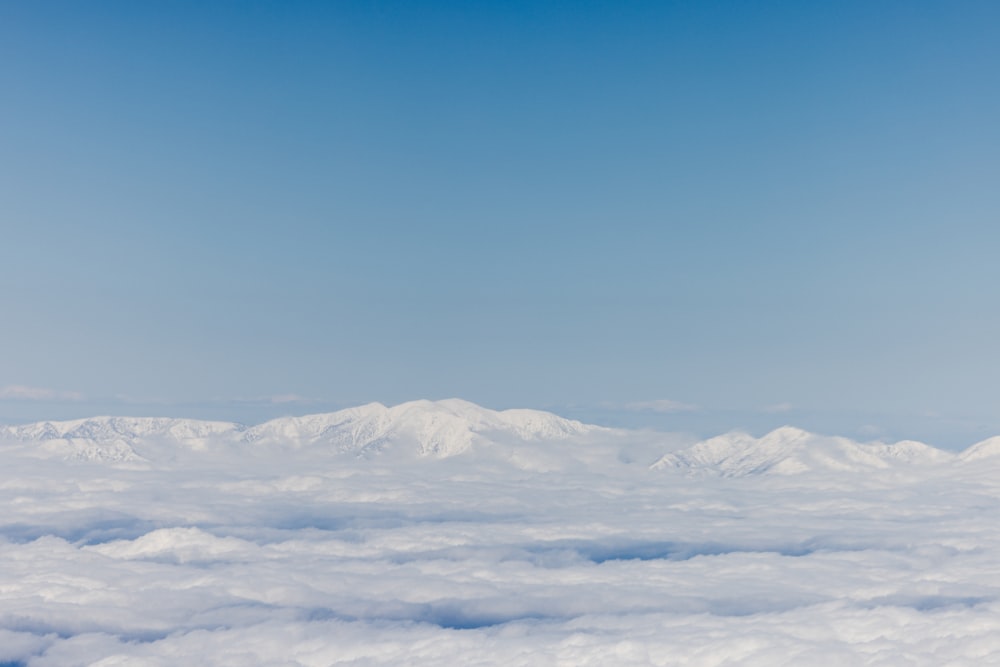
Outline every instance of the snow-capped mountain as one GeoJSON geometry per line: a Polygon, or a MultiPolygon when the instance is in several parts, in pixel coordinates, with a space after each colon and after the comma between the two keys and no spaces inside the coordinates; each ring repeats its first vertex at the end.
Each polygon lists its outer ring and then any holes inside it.
{"type": "MultiPolygon", "coordinates": [[[[212,460],[227,466],[237,457],[266,456],[277,451],[296,450],[296,456],[342,454],[368,458],[381,454],[390,457],[448,458],[471,451],[530,470],[558,470],[568,465],[599,466],[618,463],[647,462],[662,453],[666,440],[646,432],[609,429],[563,418],[548,412],[526,409],[495,411],[457,398],[437,401],[419,400],[388,407],[378,402],[323,414],[279,418],[249,427],[230,422],[164,418],[100,417],[67,421],[48,421],[0,428],[0,446],[35,457],[129,463],[212,460]]],[[[791,475],[808,472],[871,471],[994,460],[1000,463],[1000,437],[985,440],[956,455],[915,441],[859,443],[846,438],[821,436],[787,425],[758,438],[743,432],[726,433],[667,453],[649,467],[657,471],[672,470],[682,474],[739,477],[754,475],[791,475]]]]}
{"type": "Polygon", "coordinates": [[[150,445],[169,446],[196,451],[218,446],[240,446],[245,453],[248,448],[289,447],[370,455],[388,448],[421,456],[442,458],[459,454],[481,444],[561,440],[604,430],[546,412],[523,409],[495,411],[458,399],[436,401],[419,400],[390,407],[375,403],[329,413],[275,419],[250,428],[229,422],[160,418],[101,417],[68,421],[50,421],[0,428],[0,442],[39,443],[38,454],[61,455],[65,458],[117,461],[140,460],[150,445]]]}
{"type": "Polygon", "coordinates": [[[0,427],[0,442],[37,443],[36,453],[70,459],[118,462],[140,461],[143,457],[136,452],[136,447],[141,443],[154,441],[163,443],[182,444],[191,449],[201,449],[211,442],[241,431],[245,428],[235,423],[186,419],[117,417],[102,416],[68,421],[48,421],[16,426],[0,427]]]}
{"type": "Polygon", "coordinates": [[[165,437],[178,440],[208,438],[235,431],[244,430],[242,426],[230,422],[208,421],[188,419],[120,417],[103,416],[69,421],[47,421],[17,426],[0,427],[0,438],[24,441],[38,441],[56,439],[84,439],[96,442],[107,442],[121,439],[132,440],[156,437],[165,437]]]}
{"type": "MultiPolygon", "coordinates": [[[[963,462],[980,462],[988,459],[992,459],[1000,456],[1000,436],[994,436],[970,446],[959,455],[959,460],[963,462]]],[[[1000,458],[996,459],[1000,462],[1000,458]]]]}
{"type": "Polygon", "coordinates": [[[340,451],[374,452],[393,444],[407,446],[421,456],[446,457],[464,452],[476,445],[499,441],[528,441],[564,439],[602,430],[598,427],[566,419],[547,412],[523,409],[496,411],[459,399],[437,401],[420,400],[389,407],[375,403],[330,413],[276,419],[248,429],[242,437],[248,442],[279,443],[301,446],[324,445],[340,451]]]}
{"type": "Polygon", "coordinates": [[[740,477],[764,474],[788,475],[813,471],[860,471],[890,468],[895,465],[923,465],[947,462],[954,459],[954,455],[919,442],[905,441],[890,444],[882,443],[859,443],[846,438],[820,436],[787,425],[758,438],[742,432],[733,432],[705,440],[685,449],[665,455],[650,467],[656,470],[678,469],[689,474],[713,474],[725,477],[740,477]]]}

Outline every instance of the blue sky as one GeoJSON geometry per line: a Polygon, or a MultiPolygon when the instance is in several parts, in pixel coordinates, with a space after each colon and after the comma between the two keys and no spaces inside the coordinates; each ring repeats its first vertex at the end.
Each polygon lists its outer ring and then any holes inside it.
{"type": "Polygon", "coordinates": [[[584,418],[713,431],[789,421],[829,431],[958,441],[1000,432],[995,378],[1000,377],[1000,272],[997,268],[1000,152],[1000,45],[995,38],[1000,6],[991,2],[413,3],[5,3],[0,9],[0,188],[3,261],[0,265],[0,421],[132,412],[244,419],[356,404],[458,396],[493,407],[545,407],[584,418]],[[668,400],[693,409],[664,412],[668,400]]]}

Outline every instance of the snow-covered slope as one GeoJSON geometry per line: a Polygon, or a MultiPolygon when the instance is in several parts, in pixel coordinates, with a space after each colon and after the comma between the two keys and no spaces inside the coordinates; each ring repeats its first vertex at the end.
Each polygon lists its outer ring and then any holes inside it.
{"type": "Polygon", "coordinates": [[[903,441],[891,444],[881,443],[859,443],[845,438],[819,436],[787,425],[758,438],[742,432],[732,432],[703,441],[685,449],[664,456],[650,467],[657,470],[678,469],[690,474],[714,474],[726,477],[739,477],[763,474],[787,475],[815,471],[859,471],[889,468],[898,465],[926,465],[946,462],[955,458],[952,454],[915,441],[903,441]]]}
{"type": "Polygon", "coordinates": [[[995,459],[1000,462],[1000,444],[1000,436],[994,436],[971,446],[959,455],[959,460],[964,463],[967,462],[980,462],[989,459],[995,459]]]}
{"type": "Polygon", "coordinates": [[[55,439],[83,439],[98,442],[106,442],[123,439],[134,440],[157,437],[163,437],[179,440],[202,439],[241,430],[243,427],[235,423],[186,419],[159,418],[111,417],[103,416],[69,421],[47,421],[18,426],[0,427],[0,438],[23,441],[39,441],[55,439]]]}
{"type": "Polygon", "coordinates": [[[18,426],[0,427],[0,442],[34,443],[33,453],[40,456],[51,456],[75,460],[118,462],[130,462],[142,460],[135,448],[142,442],[157,442],[183,445],[191,449],[199,449],[211,442],[243,430],[242,426],[233,423],[185,419],[116,417],[104,416],[68,421],[48,421],[18,426]]]}
{"type": "Polygon", "coordinates": [[[139,460],[150,452],[155,456],[164,454],[163,446],[195,452],[217,446],[232,447],[243,453],[269,447],[313,448],[325,452],[348,452],[370,455],[388,448],[403,453],[442,458],[465,452],[479,444],[532,442],[546,440],[561,440],[604,430],[546,412],[525,409],[494,411],[457,398],[439,401],[414,401],[391,407],[375,403],[330,413],[276,419],[248,428],[235,423],[163,418],[98,417],[71,421],[49,421],[10,427],[0,427],[0,442],[33,443],[35,453],[73,459],[120,461],[139,460]]]}
{"type": "MultiPolygon", "coordinates": [[[[9,452],[19,451],[29,456],[127,463],[132,462],[207,461],[206,455],[225,465],[236,457],[269,456],[282,449],[320,455],[340,453],[365,457],[377,455],[445,458],[473,451],[490,458],[533,470],[556,470],[572,464],[590,467],[652,460],[648,452],[636,457],[629,448],[655,446],[652,457],[663,453],[663,438],[650,440],[649,432],[614,430],[566,419],[548,412],[525,409],[495,411],[456,398],[438,401],[418,400],[390,407],[374,403],[329,413],[275,419],[249,428],[230,422],[161,418],[99,417],[69,421],[48,421],[18,426],[0,427],[0,442],[9,452]]],[[[915,441],[860,443],[845,438],[820,436],[787,425],[758,438],[742,432],[733,432],[711,438],[664,455],[651,466],[654,470],[673,470],[690,475],[709,474],[732,478],[763,474],[789,475],[814,471],[870,471],[1000,459],[1000,437],[985,440],[956,455],[915,441]]]]}
{"type": "Polygon", "coordinates": [[[389,407],[376,403],[330,413],[276,419],[248,429],[242,437],[249,442],[293,444],[299,446],[320,445],[343,451],[370,453],[395,445],[407,448],[422,456],[445,457],[461,453],[480,443],[503,441],[529,441],[561,439],[587,434],[601,428],[560,417],[551,413],[525,409],[494,411],[457,398],[439,401],[420,400],[389,407]]]}

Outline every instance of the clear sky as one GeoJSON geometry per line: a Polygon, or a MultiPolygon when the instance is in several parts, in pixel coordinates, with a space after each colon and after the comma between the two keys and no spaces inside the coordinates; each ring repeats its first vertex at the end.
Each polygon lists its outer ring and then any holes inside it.
{"type": "Polygon", "coordinates": [[[492,407],[539,406],[579,417],[711,430],[775,421],[839,432],[958,440],[1000,432],[1000,186],[1000,2],[783,2],[10,2],[0,4],[0,422],[106,413],[148,413],[244,419],[357,404],[458,396],[492,407]]]}

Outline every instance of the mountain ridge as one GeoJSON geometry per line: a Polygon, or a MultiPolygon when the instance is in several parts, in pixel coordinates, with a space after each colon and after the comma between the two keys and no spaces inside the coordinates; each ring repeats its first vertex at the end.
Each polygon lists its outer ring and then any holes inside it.
{"type": "Polygon", "coordinates": [[[67,443],[77,450],[90,446],[93,458],[102,459],[101,451],[116,450],[113,459],[128,458],[123,451],[148,441],[168,441],[199,449],[215,442],[289,446],[293,447],[326,446],[341,452],[374,453],[392,444],[408,445],[420,456],[449,457],[496,439],[527,441],[569,438],[599,431],[604,428],[564,418],[549,412],[528,409],[492,410],[461,399],[446,399],[438,401],[419,400],[388,407],[380,403],[369,403],[332,412],[277,418],[252,426],[231,422],[159,417],[118,417],[104,416],[64,421],[44,421],[21,425],[0,427],[0,440],[19,442],[67,443]]]}
{"type": "Polygon", "coordinates": [[[917,441],[905,440],[894,443],[875,442],[861,443],[843,437],[818,435],[792,426],[784,426],[773,430],[758,438],[741,431],[734,431],[697,442],[693,445],[665,455],[650,466],[652,470],[678,469],[689,474],[710,474],[725,477],[743,477],[766,474],[788,475],[821,470],[846,472],[885,469],[900,465],[907,466],[933,465],[959,460],[961,456],[917,441]]]}
{"type": "MultiPolygon", "coordinates": [[[[389,451],[426,458],[446,458],[485,448],[518,449],[511,457],[524,459],[538,442],[565,442],[557,454],[549,447],[547,456],[588,457],[587,447],[605,445],[625,447],[628,439],[658,438],[655,432],[612,429],[567,419],[550,412],[528,409],[493,410],[456,398],[433,401],[417,400],[390,406],[375,402],[330,412],[276,418],[251,426],[235,422],[165,417],[125,417],[103,416],[63,421],[49,420],[14,426],[0,426],[0,442],[35,446],[36,455],[61,456],[68,459],[119,462],[142,461],[169,452],[225,450],[234,453],[284,449],[353,454],[367,458],[389,451]]],[[[843,437],[816,434],[793,426],[783,426],[758,437],[737,430],[691,443],[663,454],[663,447],[638,463],[655,471],[674,470],[684,474],[741,477],[760,475],[792,475],[813,471],[870,471],[950,464],[964,465],[994,459],[1000,462],[1000,436],[980,441],[959,452],[949,452],[917,441],[859,442],[843,437]]]]}

